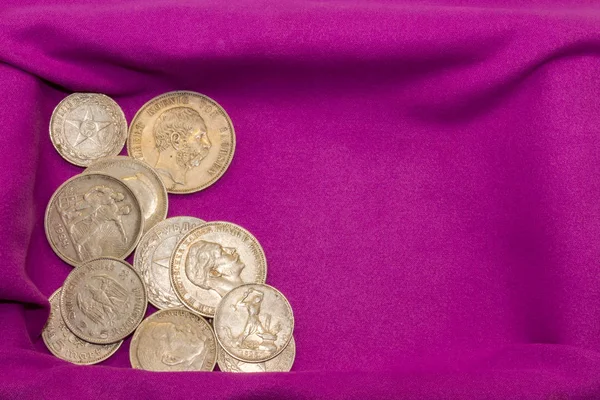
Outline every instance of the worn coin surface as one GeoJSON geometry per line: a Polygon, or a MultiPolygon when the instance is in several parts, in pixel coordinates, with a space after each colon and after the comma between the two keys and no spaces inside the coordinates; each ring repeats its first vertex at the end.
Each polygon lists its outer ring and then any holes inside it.
{"type": "Polygon", "coordinates": [[[275,357],[283,351],[289,343],[293,335],[294,321],[293,313],[290,304],[281,292],[271,286],[263,284],[248,284],[237,287],[226,294],[218,306],[213,321],[213,325],[218,342],[227,353],[240,361],[257,363],[266,361],[275,357]]]}
{"type": "Polygon", "coordinates": [[[117,342],[132,333],[143,319],[147,306],[146,290],[142,279],[127,262],[114,258],[104,257],[90,261],[79,266],[70,273],[63,286],[60,299],[60,308],[62,317],[66,325],[75,335],[84,340],[92,343],[105,344],[117,342]]]}
{"type": "Polygon", "coordinates": [[[184,235],[194,228],[204,224],[203,220],[192,217],[175,217],[161,221],[146,233],[141,239],[134,256],[133,266],[142,277],[146,285],[149,301],[156,307],[160,309],[183,307],[172,288],[169,270],[169,263],[176,244],[184,235]]]}
{"type": "Polygon", "coordinates": [[[155,225],[166,218],[168,207],[168,199],[166,189],[161,179],[155,171],[148,165],[145,162],[124,156],[117,156],[113,157],[107,157],[95,162],[86,169],[84,173],[95,172],[105,173],[120,179],[131,189],[136,196],[142,208],[144,219],[144,232],[146,232],[155,225]]]}
{"type": "Polygon", "coordinates": [[[158,171],[169,193],[189,193],[201,190],[213,184],[224,174],[231,162],[235,148],[235,133],[231,120],[223,108],[213,100],[199,93],[188,91],[176,91],[163,94],[150,100],[135,115],[130,126],[127,142],[128,153],[131,157],[145,161],[158,171]]]}
{"type": "Polygon", "coordinates": [[[281,353],[270,360],[259,363],[249,363],[243,362],[232,357],[219,346],[217,356],[218,365],[220,370],[224,372],[286,372],[290,371],[294,362],[296,351],[294,337],[281,353]]]}
{"type": "Polygon", "coordinates": [[[127,136],[127,123],[123,112],[116,102],[106,95],[95,93],[75,93],[68,96],[58,104],[52,114],[50,122],[50,138],[55,148],[62,157],[71,163],[80,166],[87,166],[97,159],[108,156],[118,155],[125,143],[127,136]]]}
{"type": "Polygon", "coordinates": [[[72,363],[80,365],[89,365],[98,363],[106,359],[115,353],[123,341],[119,341],[115,343],[103,345],[90,343],[82,340],[73,334],[66,326],[62,318],[60,310],[60,288],[50,296],[49,300],[51,308],[49,318],[42,332],[42,338],[50,352],[59,358],[72,363]]]}
{"type": "Polygon", "coordinates": [[[59,187],[51,198],[46,210],[45,219],[45,232],[51,247],[61,259],[74,266],[101,256],[124,258],[132,252],[141,237],[143,229],[143,216],[141,206],[131,189],[117,178],[105,174],[91,173],[76,176],[68,180],[59,187]]]}
{"type": "Polygon", "coordinates": [[[130,361],[133,368],[151,371],[213,371],[216,362],[217,352],[217,345],[211,325],[203,318],[185,309],[169,309],[156,312],[142,322],[133,336],[130,347],[130,361]]]}
{"type": "Polygon", "coordinates": [[[255,237],[242,227],[228,222],[210,222],[192,230],[181,239],[176,246],[170,262],[171,283],[176,295],[184,305],[193,311],[210,318],[214,315],[216,307],[224,296],[232,289],[246,283],[265,283],[267,266],[263,250],[255,237]]]}

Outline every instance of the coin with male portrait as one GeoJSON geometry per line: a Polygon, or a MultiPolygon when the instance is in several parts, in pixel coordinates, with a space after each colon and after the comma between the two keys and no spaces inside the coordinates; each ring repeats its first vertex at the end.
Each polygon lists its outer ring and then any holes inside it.
{"type": "Polygon", "coordinates": [[[174,250],[170,262],[171,283],[175,293],[181,302],[191,310],[207,317],[213,317],[216,307],[224,296],[233,289],[246,283],[265,283],[267,266],[264,251],[255,237],[249,232],[240,226],[226,222],[209,222],[190,231],[179,241],[174,250]]]}
{"type": "Polygon", "coordinates": [[[192,91],[176,91],[163,94],[150,100],[135,115],[130,126],[127,144],[128,153],[131,157],[145,161],[155,169],[163,181],[169,193],[189,193],[201,190],[213,184],[225,173],[231,162],[235,148],[235,134],[232,122],[223,108],[207,96],[192,91]]]}
{"type": "Polygon", "coordinates": [[[130,361],[133,368],[151,371],[212,371],[216,363],[217,353],[217,344],[210,324],[203,318],[185,309],[169,309],[156,312],[144,320],[136,330],[130,345],[130,361]]]}

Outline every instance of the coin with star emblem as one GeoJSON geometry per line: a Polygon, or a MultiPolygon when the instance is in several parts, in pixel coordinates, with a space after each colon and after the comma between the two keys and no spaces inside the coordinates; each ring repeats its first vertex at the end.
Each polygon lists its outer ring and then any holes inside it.
{"type": "Polygon", "coordinates": [[[204,224],[202,220],[192,217],[181,216],[166,219],[160,222],[150,229],[141,239],[134,256],[133,268],[142,276],[147,288],[149,302],[160,309],[183,307],[172,288],[169,271],[169,264],[171,256],[178,241],[192,229],[204,224]]]}
{"type": "Polygon", "coordinates": [[[127,123],[123,112],[116,102],[105,94],[91,93],[74,93],[62,100],[53,111],[50,123],[50,138],[58,153],[66,160],[73,164],[86,167],[98,159],[119,154],[123,147],[127,136],[127,123]]]}

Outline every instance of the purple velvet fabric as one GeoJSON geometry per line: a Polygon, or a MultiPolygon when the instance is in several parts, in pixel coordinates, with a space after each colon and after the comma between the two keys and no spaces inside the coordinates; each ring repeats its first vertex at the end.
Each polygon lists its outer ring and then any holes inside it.
{"type": "Polygon", "coordinates": [[[561,3],[511,1],[501,2],[318,2],[144,1],[85,4],[77,1],[0,4],[0,180],[0,261],[0,399],[57,398],[146,398],[267,399],[271,398],[380,399],[511,399],[600,398],[600,12],[593,2],[561,3]],[[140,106],[157,94],[178,89],[195,90],[214,98],[227,110],[236,128],[237,148],[230,169],[214,186],[193,195],[171,195],[169,216],[187,215],[234,222],[253,232],[265,249],[269,266],[267,281],[288,296],[295,312],[297,356],[292,373],[245,375],[219,373],[151,373],[129,368],[127,340],[116,355],[98,366],[73,366],[50,355],[39,336],[48,314],[47,297],[60,286],[71,269],[53,253],[44,235],[43,218],[48,199],[62,182],[83,170],[64,161],[52,147],[47,130],[53,107],[70,92],[102,92],[119,102],[129,121],[140,106]]]}

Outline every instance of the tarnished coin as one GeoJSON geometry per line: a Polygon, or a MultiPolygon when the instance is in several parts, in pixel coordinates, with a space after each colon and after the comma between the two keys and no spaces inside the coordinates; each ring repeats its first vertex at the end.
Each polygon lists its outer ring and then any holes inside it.
{"type": "Polygon", "coordinates": [[[106,359],[115,353],[123,341],[119,341],[115,343],[102,345],[98,344],[93,344],[82,340],[73,334],[66,326],[62,318],[60,310],[60,289],[51,295],[49,300],[51,308],[49,318],[42,332],[42,336],[43,340],[50,352],[57,357],[75,364],[82,365],[89,365],[98,363],[106,359]]]}
{"type": "Polygon", "coordinates": [[[217,345],[212,328],[205,319],[185,309],[168,309],[156,312],[143,321],[139,326],[132,339],[130,347],[130,361],[133,368],[151,371],[213,371],[216,362],[217,352],[217,345]]]}
{"type": "Polygon", "coordinates": [[[168,207],[168,199],[166,189],[161,179],[153,169],[143,161],[124,156],[117,156],[104,158],[95,162],[86,169],[84,173],[95,172],[104,173],[120,179],[131,189],[136,196],[142,208],[144,219],[144,232],[146,232],[155,225],[166,218],[168,207]]]}
{"type": "Polygon", "coordinates": [[[160,309],[184,307],[172,289],[169,271],[169,263],[176,244],[190,230],[203,224],[202,220],[192,217],[173,217],[160,222],[147,232],[141,239],[134,256],[133,266],[142,277],[147,287],[149,302],[160,309]]]}
{"type": "Polygon", "coordinates": [[[101,256],[124,258],[132,252],[141,237],[143,229],[143,214],[138,201],[131,189],[117,178],[105,174],[91,173],[76,176],[68,180],[59,187],[51,198],[46,210],[45,219],[45,232],[51,247],[61,259],[74,266],[101,256]]]}
{"type": "Polygon", "coordinates": [[[231,162],[235,148],[235,134],[231,120],[223,108],[213,100],[199,93],[188,91],[175,91],[158,96],[146,103],[135,115],[130,126],[127,148],[129,156],[145,161],[159,173],[169,193],[189,193],[201,190],[213,184],[224,174],[231,162]]]}
{"type": "Polygon", "coordinates": [[[113,156],[119,154],[125,143],[127,136],[127,123],[123,112],[116,102],[106,95],[95,93],[74,93],[62,100],[53,111],[50,122],[50,138],[58,153],[66,160],[73,164],[80,166],[87,166],[97,159],[108,156],[113,156]]]}
{"type": "Polygon", "coordinates": [[[290,371],[294,362],[296,351],[294,337],[281,353],[270,360],[259,363],[249,363],[243,362],[232,357],[219,346],[217,356],[218,365],[220,370],[224,372],[286,372],[290,371]]]}
{"type": "Polygon", "coordinates": [[[263,284],[248,284],[237,287],[229,292],[218,305],[213,321],[213,325],[218,342],[227,353],[240,361],[257,363],[266,361],[275,357],[283,351],[289,343],[293,335],[294,321],[293,313],[290,304],[281,292],[271,286],[263,284]]]}
{"type": "Polygon", "coordinates": [[[232,289],[246,283],[264,283],[266,278],[266,259],[262,248],[254,236],[244,229],[234,224],[226,222],[210,222],[194,229],[184,236],[175,247],[170,265],[171,278],[172,286],[177,296],[186,307],[205,316],[210,317],[214,315],[216,307],[224,296],[232,289]]]}
{"type": "Polygon", "coordinates": [[[124,338],[134,331],[144,317],[147,306],[146,290],[142,279],[127,262],[113,258],[105,257],[90,261],[79,266],[70,273],[65,282],[61,291],[60,304],[61,314],[66,325],[76,336],[88,342],[102,344],[114,343],[124,338]]]}

